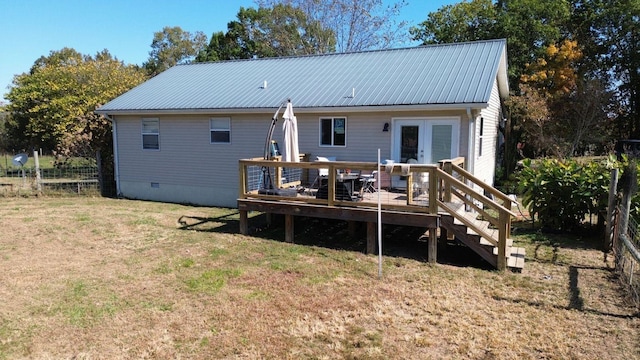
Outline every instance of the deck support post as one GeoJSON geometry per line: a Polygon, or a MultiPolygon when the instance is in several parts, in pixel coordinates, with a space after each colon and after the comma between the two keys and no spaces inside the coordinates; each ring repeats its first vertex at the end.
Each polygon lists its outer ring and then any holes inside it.
{"type": "Polygon", "coordinates": [[[376,245],[377,229],[376,225],[378,225],[374,222],[367,222],[367,237],[366,254],[371,254],[375,253],[376,245]]]}
{"type": "Polygon", "coordinates": [[[243,235],[247,235],[248,233],[248,211],[244,210],[240,210],[239,213],[240,220],[239,218],[240,233],[243,235]]]}
{"type": "Polygon", "coordinates": [[[285,242],[289,243],[293,243],[294,241],[294,216],[289,214],[285,214],[285,242]]]}
{"type": "Polygon", "coordinates": [[[437,229],[434,227],[430,228],[429,227],[428,248],[428,262],[434,264],[437,262],[437,248],[438,246],[437,229]]]}
{"type": "Polygon", "coordinates": [[[501,271],[506,270],[507,266],[507,256],[506,252],[507,242],[507,237],[509,233],[510,223],[510,215],[505,212],[500,212],[499,217],[499,224],[500,232],[499,230],[498,248],[497,269],[501,271]]]}

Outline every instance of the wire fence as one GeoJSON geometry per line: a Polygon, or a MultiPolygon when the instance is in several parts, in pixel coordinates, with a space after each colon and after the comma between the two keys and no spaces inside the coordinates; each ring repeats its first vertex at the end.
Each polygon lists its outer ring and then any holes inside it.
{"type": "Polygon", "coordinates": [[[640,228],[638,222],[630,216],[628,226],[628,230],[626,234],[622,230],[615,240],[613,246],[616,262],[616,270],[620,278],[621,282],[626,288],[636,306],[640,307],[640,228]]]}
{"type": "Polygon", "coordinates": [[[99,168],[96,164],[73,165],[63,164],[51,167],[41,167],[37,168],[31,160],[23,166],[4,162],[0,168],[0,196],[58,195],[72,194],[79,195],[103,195],[110,192],[105,188],[111,185],[101,180],[99,168]]]}

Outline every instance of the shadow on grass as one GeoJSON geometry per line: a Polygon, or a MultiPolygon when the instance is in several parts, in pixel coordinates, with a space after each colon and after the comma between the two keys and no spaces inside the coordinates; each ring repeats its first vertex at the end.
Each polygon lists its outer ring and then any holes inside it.
{"type": "Polygon", "coordinates": [[[533,301],[524,299],[503,297],[504,296],[492,296],[494,300],[503,301],[509,301],[518,304],[523,304],[536,307],[550,307],[562,310],[576,310],[587,313],[604,316],[619,318],[640,318],[640,312],[628,314],[617,314],[589,308],[585,306],[585,301],[582,295],[579,285],[579,270],[588,270],[607,271],[612,272],[612,269],[603,267],[583,266],[575,266],[568,266],[569,278],[569,301],[568,305],[564,306],[556,304],[550,304],[539,301],[533,301]]]}
{"type": "MultiPolygon", "coordinates": [[[[549,307],[561,310],[577,310],[570,305],[568,306],[564,306],[556,304],[550,304],[539,301],[534,301],[523,299],[516,298],[516,299],[493,295],[492,298],[498,301],[507,301],[516,304],[542,308],[549,307]]],[[[629,314],[618,314],[606,312],[594,309],[583,308],[578,310],[580,311],[596,315],[607,316],[609,317],[626,319],[633,318],[640,318],[640,312],[629,314]]]]}
{"type": "Polygon", "coordinates": [[[602,248],[602,235],[596,232],[586,233],[553,232],[544,231],[539,228],[517,227],[514,226],[512,230],[512,234],[531,240],[533,242],[544,245],[555,246],[565,248],[587,250],[602,248]]]}
{"type": "MultiPolygon", "coordinates": [[[[295,243],[301,245],[324,247],[329,249],[362,252],[366,252],[366,227],[364,223],[359,223],[350,231],[346,221],[319,218],[295,217],[294,221],[295,243]]],[[[424,262],[428,259],[428,245],[424,235],[426,229],[405,226],[385,225],[383,229],[383,256],[403,258],[424,262]]],[[[179,229],[184,230],[205,232],[239,234],[239,214],[237,210],[226,214],[215,217],[182,216],[178,219],[179,229]]],[[[461,267],[470,267],[491,270],[494,268],[470,249],[462,245],[451,244],[438,248],[438,263],[461,267]]],[[[249,233],[254,237],[273,241],[284,242],[284,216],[272,215],[270,224],[266,214],[258,213],[251,218],[249,233]]]]}
{"type": "Polygon", "coordinates": [[[181,230],[186,230],[204,232],[229,233],[239,233],[238,218],[239,214],[238,210],[230,213],[214,217],[181,216],[178,220],[179,228],[181,230]]]}

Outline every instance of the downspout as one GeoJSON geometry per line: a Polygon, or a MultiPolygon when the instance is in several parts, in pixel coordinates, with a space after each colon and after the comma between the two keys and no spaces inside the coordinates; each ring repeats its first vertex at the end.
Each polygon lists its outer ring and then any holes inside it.
{"type": "Polygon", "coordinates": [[[120,185],[119,170],[118,142],[117,141],[117,127],[115,119],[110,117],[106,114],[104,114],[105,118],[109,120],[112,124],[113,149],[114,163],[114,176],[116,183],[116,196],[120,197],[121,195],[120,185]]]}

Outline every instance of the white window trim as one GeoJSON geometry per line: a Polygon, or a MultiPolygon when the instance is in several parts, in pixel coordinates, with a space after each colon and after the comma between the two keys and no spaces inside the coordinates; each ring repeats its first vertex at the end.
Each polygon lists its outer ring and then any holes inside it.
{"type": "Polygon", "coordinates": [[[209,119],[210,130],[209,131],[209,136],[210,144],[220,145],[221,144],[231,144],[232,130],[231,118],[229,117],[214,117],[209,119]],[[212,139],[211,135],[213,131],[224,131],[224,130],[228,131],[229,135],[229,141],[227,142],[216,142],[212,141],[212,139]],[[228,123],[228,128],[214,128],[213,125],[214,120],[226,120],[228,123]]]}
{"type": "Polygon", "coordinates": [[[142,150],[147,151],[160,151],[160,122],[159,118],[142,118],[141,123],[141,136],[142,150]],[[145,148],[144,141],[144,136],[147,135],[156,135],[158,139],[158,147],[157,149],[153,148],[145,148]],[[145,121],[154,121],[158,124],[158,128],[157,132],[146,132],[144,128],[144,125],[145,121]]]}
{"type": "Polygon", "coordinates": [[[348,138],[347,134],[348,132],[347,128],[348,120],[346,116],[321,116],[318,121],[319,127],[319,133],[318,141],[319,147],[340,147],[342,148],[347,147],[348,138]],[[345,134],[345,141],[344,145],[335,145],[334,133],[333,131],[335,124],[335,119],[344,119],[345,124],[344,128],[345,134]],[[332,134],[331,144],[322,144],[322,120],[330,119],[332,122],[332,134]]]}

